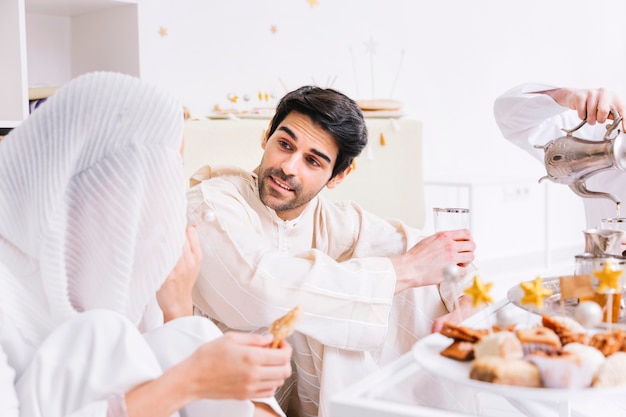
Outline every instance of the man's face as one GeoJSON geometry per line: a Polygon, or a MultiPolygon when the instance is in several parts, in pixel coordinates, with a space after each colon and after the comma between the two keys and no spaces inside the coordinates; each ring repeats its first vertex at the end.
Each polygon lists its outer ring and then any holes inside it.
{"type": "Polygon", "coordinates": [[[332,188],[340,182],[347,173],[342,173],[329,182],[338,152],[338,147],[331,135],[318,126],[314,124],[308,116],[292,111],[280,124],[276,130],[263,144],[265,151],[260,165],[257,170],[260,198],[265,205],[275,210],[278,216],[284,220],[290,220],[299,216],[305,208],[307,203],[321,191],[326,184],[332,188]]]}

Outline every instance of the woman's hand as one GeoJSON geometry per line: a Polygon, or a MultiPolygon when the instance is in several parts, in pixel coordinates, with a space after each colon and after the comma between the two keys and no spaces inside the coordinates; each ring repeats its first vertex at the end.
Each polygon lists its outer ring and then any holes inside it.
{"type": "Polygon", "coordinates": [[[186,237],[181,257],[161,287],[157,292],[157,299],[160,307],[163,312],[165,322],[180,317],[193,315],[192,291],[200,269],[202,258],[201,249],[195,225],[186,229],[186,237]]]}
{"type": "Polygon", "coordinates": [[[189,369],[189,382],[199,398],[226,399],[247,399],[271,397],[291,374],[291,361],[292,350],[291,346],[283,341],[277,350],[268,347],[274,337],[268,333],[264,335],[233,332],[227,332],[224,336],[203,345],[185,361],[189,369]]]}

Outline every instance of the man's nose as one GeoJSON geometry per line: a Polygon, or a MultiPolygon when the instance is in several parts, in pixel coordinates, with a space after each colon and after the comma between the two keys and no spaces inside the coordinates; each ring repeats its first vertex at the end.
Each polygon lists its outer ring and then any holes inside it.
{"type": "Polygon", "coordinates": [[[297,172],[300,159],[297,153],[294,153],[284,160],[282,164],[281,163],[281,167],[284,173],[289,176],[290,175],[295,175],[297,172]]]}

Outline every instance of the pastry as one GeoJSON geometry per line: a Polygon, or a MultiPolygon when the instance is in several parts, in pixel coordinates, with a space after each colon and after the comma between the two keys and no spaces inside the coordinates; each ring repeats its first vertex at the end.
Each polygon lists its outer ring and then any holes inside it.
{"type": "Polygon", "coordinates": [[[585,343],[587,339],[584,327],[576,321],[570,318],[561,316],[557,317],[551,317],[543,314],[542,319],[542,324],[543,326],[552,330],[558,335],[562,345],[566,345],[570,343],[585,343]]]}
{"type": "Polygon", "coordinates": [[[523,356],[523,349],[520,341],[513,332],[505,331],[499,331],[485,336],[478,342],[474,346],[474,354],[475,358],[481,358],[487,356],[495,356],[507,359],[521,359],[523,356]]]}
{"type": "Polygon", "coordinates": [[[460,340],[469,342],[474,343],[478,341],[483,337],[488,334],[488,329],[473,329],[466,327],[458,326],[450,322],[445,322],[442,327],[440,331],[441,334],[455,340],[460,340]]]}
{"type": "Polygon", "coordinates": [[[440,352],[441,355],[448,358],[460,361],[469,361],[474,359],[474,344],[471,342],[459,340],[455,340],[452,344],[447,347],[440,352]]]}
{"type": "Polygon", "coordinates": [[[274,338],[270,346],[272,348],[277,348],[285,338],[291,335],[300,319],[301,314],[301,310],[300,306],[296,306],[285,315],[275,320],[269,327],[269,331],[274,337],[274,338]]]}
{"type": "Polygon", "coordinates": [[[532,387],[541,387],[541,379],[539,371],[535,365],[522,359],[512,359],[508,360],[495,356],[487,356],[482,358],[474,360],[470,371],[470,378],[476,380],[499,384],[532,387]]]}
{"type": "Polygon", "coordinates": [[[531,327],[533,328],[519,329],[515,331],[515,332],[522,345],[525,356],[526,355],[535,351],[554,352],[561,348],[562,344],[558,335],[552,330],[546,327],[531,327]]]}
{"type": "Polygon", "coordinates": [[[606,360],[605,356],[597,349],[591,346],[584,344],[574,342],[566,345],[562,348],[563,351],[570,352],[576,354],[580,358],[582,362],[588,364],[591,368],[595,376],[600,367],[606,360]]]}
{"type": "Polygon", "coordinates": [[[596,374],[593,381],[593,387],[609,387],[622,386],[626,385],[626,352],[617,352],[605,358],[606,360],[602,365],[596,374]]]}
{"type": "Polygon", "coordinates": [[[547,388],[587,388],[591,385],[594,374],[594,368],[588,363],[581,360],[577,354],[566,351],[560,351],[549,353],[549,354],[542,351],[536,351],[526,356],[526,360],[532,362],[537,368],[541,376],[542,385],[547,388]]]}
{"type": "Polygon", "coordinates": [[[592,336],[590,342],[589,340],[589,345],[597,349],[601,352],[606,356],[612,355],[614,353],[621,350],[624,343],[626,339],[626,333],[621,329],[617,329],[610,332],[601,333],[597,333],[592,336]]]}

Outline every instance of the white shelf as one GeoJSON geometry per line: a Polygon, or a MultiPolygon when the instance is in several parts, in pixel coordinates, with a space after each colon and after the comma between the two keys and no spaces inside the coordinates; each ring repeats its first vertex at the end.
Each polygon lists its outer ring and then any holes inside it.
{"type": "Polygon", "coordinates": [[[83,73],[99,70],[117,71],[139,76],[139,46],[137,5],[135,0],[1,0],[0,5],[0,52],[4,63],[0,68],[0,89],[3,93],[0,103],[0,128],[14,128],[29,116],[29,87],[56,87],[83,73]]]}

